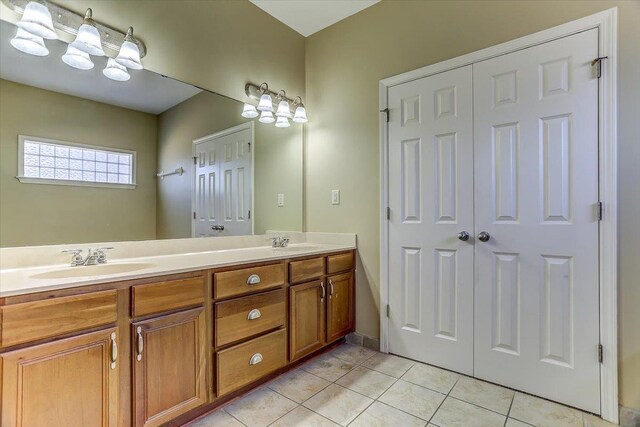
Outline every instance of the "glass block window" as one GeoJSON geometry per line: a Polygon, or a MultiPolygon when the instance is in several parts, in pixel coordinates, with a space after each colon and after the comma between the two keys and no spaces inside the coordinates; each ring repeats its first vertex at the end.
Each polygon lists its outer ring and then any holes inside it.
{"type": "Polygon", "coordinates": [[[109,149],[30,137],[19,136],[19,154],[20,158],[18,178],[22,181],[34,182],[38,180],[57,181],[70,185],[135,185],[135,152],[120,150],[109,149]]]}

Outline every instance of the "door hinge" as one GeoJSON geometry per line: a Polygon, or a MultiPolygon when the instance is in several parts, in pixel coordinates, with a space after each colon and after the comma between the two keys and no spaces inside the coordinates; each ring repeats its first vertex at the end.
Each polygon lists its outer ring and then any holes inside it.
{"type": "Polygon", "coordinates": [[[386,219],[389,220],[390,220],[391,215],[391,211],[390,207],[387,207],[386,210],[386,219]]]}
{"type": "Polygon", "coordinates": [[[193,164],[196,165],[197,163],[197,161],[198,157],[196,156],[194,156],[193,159],[193,164]]]}
{"type": "Polygon", "coordinates": [[[386,109],[380,110],[381,113],[385,113],[386,115],[386,122],[389,123],[390,112],[389,108],[384,108],[386,109]]]}
{"type": "Polygon", "coordinates": [[[604,345],[600,344],[598,346],[598,357],[599,363],[603,363],[603,346],[604,345]]]}
{"type": "Polygon", "coordinates": [[[194,210],[193,215],[193,219],[196,219],[196,213],[194,210]]]}
{"type": "Polygon", "coordinates": [[[248,213],[248,219],[251,219],[251,210],[249,210],[248,213]]]}
{"type": "Polygon", "coordinates": [[[390,313],[390,306],[391,305],[387,304],[386,309],[386,317],[389,317],[390,313]]]}
{"type": "Polygon", "coordinates": [[[596,214],[599,222],[603,220],[604,210],[603,203],[601,202],[597,202],[596,205],[596,214]]]}
{"type": "Polygon", "coordinates": [[[251,152],[251,142],[249,142],[248,145],[248,152],[251,152]]]}
{"type": "Polygon", "coordinates": [[[591,63],[592,66],[596,66],[596,74],[598,79],[600,79],[602,75],[602,62],[603,60],[609,58],[606,56],[602,57],[599,57],[593,60],[591,63]]]}

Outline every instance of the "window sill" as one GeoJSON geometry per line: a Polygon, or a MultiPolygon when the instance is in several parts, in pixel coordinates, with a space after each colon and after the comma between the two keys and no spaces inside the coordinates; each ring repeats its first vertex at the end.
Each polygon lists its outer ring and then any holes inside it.
{"type": "Polygon", "coordinates": [[[42,178],[37,178],[18,176],[16,177],[21,183],[34,184],[59,185],[68,186],[95,187],[125,189],[135,189],[138,184],[130,184],[108,183],[80,181],[68,180],[62,180],[42,178]]]}

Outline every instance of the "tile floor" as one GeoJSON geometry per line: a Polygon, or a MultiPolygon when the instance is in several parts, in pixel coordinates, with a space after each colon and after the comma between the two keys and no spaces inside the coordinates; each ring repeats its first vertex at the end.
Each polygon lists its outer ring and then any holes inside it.
{"type": "Polygon", "coordinates": [[[410,427],[414,426],[447,427],[599,427],[614,426],[596,417],[574,409],[428,365],[349,344],[344,344],[329,353],[320,356],[281,376],[202,419],[192,423],[190,427],[259,427],[263,426],[298,427],[348,426],[363,427],[410,427]]]}

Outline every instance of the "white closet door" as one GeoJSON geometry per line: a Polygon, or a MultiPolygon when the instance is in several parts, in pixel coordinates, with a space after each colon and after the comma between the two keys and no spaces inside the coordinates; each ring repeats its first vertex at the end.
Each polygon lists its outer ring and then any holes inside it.
{"type": "Polygon", "coordinates": [[[218,205],[219,203],[218,184],[219,180],[219,168],[218,155],[216,145],[216,140],[211,140],[195,145],[195,166],[194,199],[194,237],[204,237],[217,235],[219,233],[213,231],[212,226],[218,225],[220,218],[218,205]]]}
{"type": "Polygon", "coordinates": [[[490,233],[490,240],[484,243],[475,238],[475,376],[558,401],[600,414],[598,345],[599,341],[598,220],[594,209],[598,200],[598,83],[590,62],[598,56],[598,34],[596,29],[474,64],[475,231],[490,233]]]}
{"type": "Polygon", "coordinates": [[[389,194],[391,213],[389,229],[389,249],[390,352],[469,374],[473,371],[473,239],[466,242],[457,239],[458,232],[473,232],[473,150],[472,127],[472,70],[469,66],[389,88],[390,121],[389,126],[389,194]]]}

